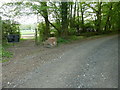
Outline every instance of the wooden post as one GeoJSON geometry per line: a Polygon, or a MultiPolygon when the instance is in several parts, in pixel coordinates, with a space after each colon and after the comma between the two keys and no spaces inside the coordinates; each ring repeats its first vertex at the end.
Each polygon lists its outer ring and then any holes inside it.
{"type": "Polygon", "coordinates": [[[35,44],[38,45],[38,41],[37,34],[37,29],[35,27],[35,44]]]}

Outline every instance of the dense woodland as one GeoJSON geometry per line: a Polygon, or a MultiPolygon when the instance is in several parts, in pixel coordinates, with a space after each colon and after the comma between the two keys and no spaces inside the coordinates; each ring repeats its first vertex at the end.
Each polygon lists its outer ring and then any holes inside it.
{"type": "Polygon", "coordinates": [[[3,20],[2,29],[3,30],[2,34],[3,36],[3,40],[5,39],[6,35],[15,33],[20,34],[19,24],[11,19],[18,16],[27,15],[33,14],[38,16],[38,17],[42,16],[44,19],[44,21],[42,22],[37,22],[39,23],[36,28],[36,42],[40,42],[46,40],[47,38],[52,36],[59,37],[66,39],[67,39],[71,36],[77,36],[84,35],[89,36],[94,35],[105,34],[115,32],[119,30],[120,30],[120,2],[42,2],[39,0],[24,0],[20,2],[9,3],[5,4],[1,7],[2,13],[2,15],[8,18],[11,18],[8,20],[3,20]],[[54,35],[50,33],[54,31],[54,35]],[[9,7],[9,11],[8,9],[9,7]]]}

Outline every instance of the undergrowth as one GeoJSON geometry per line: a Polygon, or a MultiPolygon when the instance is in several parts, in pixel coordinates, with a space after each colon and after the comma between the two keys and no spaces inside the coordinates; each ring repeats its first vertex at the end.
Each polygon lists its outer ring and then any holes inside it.
{"type": "Polygon", "coordinates": [[[10,59],[13,55],[13,54],[5,49],[9,48],[12,44],[10,44],[3,42],[3,43],[0,49],[0,54],[1,56],[0,63],[8,62],[9,61],[9,57],[10,59]]]}

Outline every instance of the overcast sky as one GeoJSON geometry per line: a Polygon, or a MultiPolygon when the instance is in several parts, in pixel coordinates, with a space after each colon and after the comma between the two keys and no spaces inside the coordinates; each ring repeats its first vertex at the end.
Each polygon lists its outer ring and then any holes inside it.
{"type": "MultiPolygon", "coordinates": [[[[17,21],[21,24],[32,24],[37,23],[37,16],[35,15],[30,15],[28,16],[22,16],[18,18],[15,18],[15,21],[17,21]]],[[[0,6],[2,6],[2,4],[10,2],[18,1],[22,1],[20,0],[0,0],[0,6]]],[[[4,17],[3,17],[3,19],[8,19],[4,17]]]]}

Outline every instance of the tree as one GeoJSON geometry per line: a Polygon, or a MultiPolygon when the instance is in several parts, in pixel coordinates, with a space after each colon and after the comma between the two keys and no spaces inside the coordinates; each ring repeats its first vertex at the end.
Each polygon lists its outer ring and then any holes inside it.
{"type": "Polygon", "coordinates": [[[105,27],[105,31],[107,31],[111,29],[111,21],[110,23],[111,19],[112,7],[113,2],[112,4],[111,2],[107,5],[109,5],[109,9],[107,15],[106,14],[107,17],[105,27]]]}
{"type": "Polygon", "coordinates": [[[0,37],[1,35],[0,40],[0,46],[2,42],[2,19],[1,21],[2,18],[0,16],[0,37]]]}
{"type": "Polygon", "coordinates": [[[93,10],[94,13],[95,11],[96,16],[95,23],[95,27],[97,32],[100,32],[101,28],[101,15],[102,17],[101,13],[102,15],[101,9],[102,11],[102,2],[98,2],[95,4],[90,4],[92,3],[85,4],[93,10]],[[94,6],[94,7],[93,8],[93,6],[94,6]]]}
{"type": "Polygon", "coordinates": [[[85,12],[83,4],[81,1],[80,5],[81,17],[82,27],[82,31],[85,32],[84,21],[84,10],[85,12]]]}
{"type": "Polygon", "coordinates": [[[66,2],[61,2],[61,11],[62,21],[61,26],[62,24],[62,37],[65,38],[67,37],[68,33],[68,20],[67,16],[68,12],[67,9],[68,11],[68,3],[66,2]]]}
{"type": "Polygon", "coordinates": [[[112,13],[111,20],[111,26],[112,30],[120,30],[120,17],[119,19],[120,13],[120,8],[119,10],[120,6],[120,2],[114,2],[113,5],[112,13]]]}
{"type": "MultiPolygon", "coordinates": [[[[50,33],[54,28],[57,32],[58,37],[67,38],[69,34],[70,35],[79,35],[82,33],[86,33],[88,28],[89,29],[94,29],[92,30],[88,30],[89,31],[95,31],[95,30],[99,33],[101,33],[105,31],[109,31],[118,30],[119,28],[120,20],[118,19],[120,14],[120,9],[119,11],[120,5],[119,1],[115,3],[111,2],[42,2],[39,0],[24,0],[20,2],[10,3],[6,4],[5,8],[3,9],[8,8],[9,4],[12,10],[12,13],[10,14],[10,18],[15,16],[16,15],[21,15],[22,11],[19,10],[21,9],[22,10],[25,8],[26,8],[32,11],[30,12],[27,12],[27,16],[28,14],[34,14],[40,16],[42,16],[44,19],[43,24],[41,24],[38,26],[40,27],[40,25],[44,25],[44,28],[39,28],[42,29],[44,30],[40,30],[42,34],[38,34],[41,35],[42,35],[43,38],[41,39],[46,40],[49,36],[50,38],[50,33]],[[53,20],[53,22],[51,18],[48,17],[50,17],[54,18],[53,20]],[[14,12],[15,12],[13,15],[12,17],[12,14],[14,12]],[[18,8],[19,6],[20,8],[18,8]],[[15,14],[16,13],[18,14],[15,14]],[[82,31],[84,32],[81,32],[82,31]]],[[[3,14],[9,16],[9,13],[5,13],[3,14]]],[[[10,20],[12,20],[11,18],[10,20]]]]}
{"type": "Polygon", "coordinates": [[[14,21],[11,22],[10,20],[2,20],[2,24],[3,22],[2,27],[2,40],[6,40],[7,35],[12,34],[19,34],[20,35],[19,23],[18,23],[14,21]]]}
{"type": "Polygon", "coordinates": [[[50,27],[48,17],[47,4],[47,2],[41,2],[41,7],[45,7],[40,11],[43,11],[39,13],[42,13],[43,18],[44,16],[46,27],[44,35],[44,38],[45,36],[44,40],[48,39],[48,38],[50,35],[50,27]]]}

